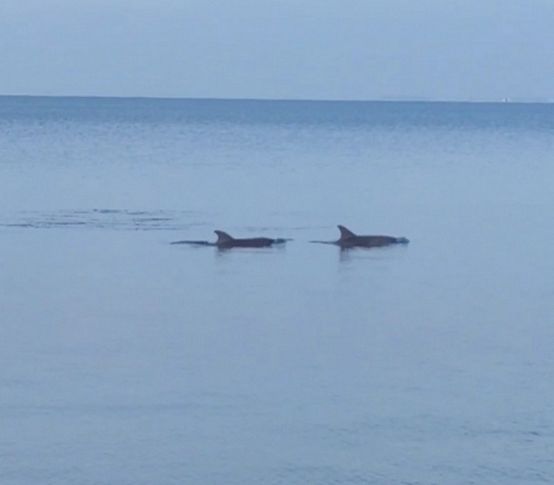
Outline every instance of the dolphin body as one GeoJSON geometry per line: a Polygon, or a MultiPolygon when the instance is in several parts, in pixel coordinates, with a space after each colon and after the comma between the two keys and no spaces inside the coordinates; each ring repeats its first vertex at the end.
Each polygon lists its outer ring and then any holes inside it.
{"type": "Polygon", "coordinates": [[[214,230],[215,234],[217,235],[217,239],[215,243],[207,241],[175,241],[170,244],[189,244],[207,246],[214,246],[220,249],[243,248],[258,248],[269,247],[275,244],[283,244],[288,241],[288,239],[278,238],[277,239],[264,237],[250,238],[234,238],[224,231],[214,230]]]}
{"type": "Polygon", "coordinates": [[[338,228],[340,232],[340,238],[335,241],[309,241],[313,243],[332,244],[340,246],[342,250],[357,247],[367,248],[382,247],[397,244],[406,244],[410,241],[404,237],[396,237],[380,235],[357,235],[344,226],[338,224],[338,228]]]}

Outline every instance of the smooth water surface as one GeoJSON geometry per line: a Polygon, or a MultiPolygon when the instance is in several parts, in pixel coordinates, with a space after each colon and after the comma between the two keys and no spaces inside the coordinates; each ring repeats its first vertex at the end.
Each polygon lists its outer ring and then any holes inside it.
{"type": "Polygon", "coordinates": [[[0,481],[3,485],[78,484],[525,484],[554,482],[554,277],[554,189],[554,105],[494,104],[291,102],[0,97],[0,481]],[[245,237],[261,236],[294,238],[284,248],[218,251],[213,248],[169,245],[176,239],[215,239],[214,228],[245,237]],[[309,244],[311,239],[336,240],[338,222],[358,232],[409,237],[410,245],[380,249],[341,251],[335,246],[309,244]]]}

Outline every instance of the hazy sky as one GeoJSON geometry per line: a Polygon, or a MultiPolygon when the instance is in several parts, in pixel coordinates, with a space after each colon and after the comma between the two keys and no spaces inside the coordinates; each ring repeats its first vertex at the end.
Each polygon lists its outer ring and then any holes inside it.
{"type": "Polygon", "coordinates": [[[13,0],[0,0],[0,94],[95,95],[132,96],[344,99],[418,98],[449,99],[554,98],[554,0],[13,0]]]}

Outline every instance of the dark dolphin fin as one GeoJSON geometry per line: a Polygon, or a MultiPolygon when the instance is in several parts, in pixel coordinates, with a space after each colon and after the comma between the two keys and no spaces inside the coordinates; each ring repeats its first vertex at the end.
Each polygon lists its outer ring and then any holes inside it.
{"type": "Polygon", "coordinates": [[[224,244],[233,241],[233,237],[232,237],[228,234],[224,232],[219,230],[215,230],[214,232],[218,237],[216,243],[217,244],[224,244]]]}
{"type": "Polygon", "coordinates": [[[341,234],[340,239],[341,240],[343,240],[351,238],[356,236],[356,234],[355,234],[344,226],[340,225],[337,226],[341,234]]]}

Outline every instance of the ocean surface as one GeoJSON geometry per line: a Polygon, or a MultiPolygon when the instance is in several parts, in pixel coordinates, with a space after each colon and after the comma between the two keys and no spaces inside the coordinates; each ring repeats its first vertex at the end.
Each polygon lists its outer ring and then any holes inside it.
{"type": "Polygon", "coordinates": [[[1,485],[344,484],[504,484],[542,484],[554,481],[554,105],[372,102],[332,102],[0,97],[0,481],[1,485]],[[169,244],[180,239],[215,240],[214,228],[239,237],[267,236],[294,239],[281,248],[219,251],[214,248],[169,244]],[[310,239],[337,240],[339,223],[359,233],[409,237],[411,244],[370,250],[310,244],[310,239]]]}

